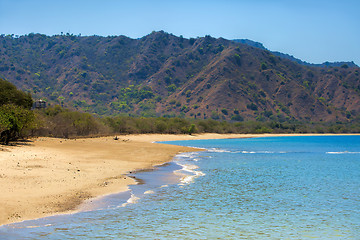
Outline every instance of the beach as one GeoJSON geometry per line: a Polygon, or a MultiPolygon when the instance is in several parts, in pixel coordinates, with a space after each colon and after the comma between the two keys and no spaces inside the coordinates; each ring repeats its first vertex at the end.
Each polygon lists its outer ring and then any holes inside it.
{"type": "Polygon", "coordinates": [[[128,190],[129,184],[136,184],[136,180],[127,175],[136,170],[151,169],[155,166],[171,161],[175,155],[184,152],[200,151],[198,149],[165,144],[153,143],[158,141],[236,138],[279,136],[289,135],[257,134],[210,134],[188,135],[171,135],[149,134],[147,135],[123,135],[114,140],[114,136],[97,138],[68,139],[48,138],[37,138],[11,146],[0,146],[0,225],[49,216],[59,214],[76,212],[80,204],[88,199],[128,190]]]}

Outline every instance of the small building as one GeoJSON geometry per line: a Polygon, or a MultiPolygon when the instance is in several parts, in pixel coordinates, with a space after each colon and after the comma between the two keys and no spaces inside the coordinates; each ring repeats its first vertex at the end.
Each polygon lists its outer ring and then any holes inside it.
{"type": "Polygon", "coordinates": [[[47,105],[46,101],[45,101],[41,99],[40,100],[36,100],[33,105],[33,108],[36,109],[42,109],[47,107],[47,105]]]}

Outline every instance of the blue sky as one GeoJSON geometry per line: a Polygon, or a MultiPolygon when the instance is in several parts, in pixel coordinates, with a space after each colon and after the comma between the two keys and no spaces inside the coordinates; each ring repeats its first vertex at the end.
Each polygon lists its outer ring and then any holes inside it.
{"type": "Polygon", "coordinates": [[[290,54],[303,60],[313,63],[321,63],[325,61],[353,61],[360,66],[360,0],[354,0],[220,0],[185,0],[181,1],[167,0],[60,0],[0,0],[0,34],[7,34],[24,35],[32,32],[50,35],[65,33],[88,35],[125,35],[136,39],[154,31],[163,30],[178,36],[191,37],[210,35],[214,37],[223,37],[227,39],[235,39],[246,38],[263,43],[268,49],[290,54]]]}

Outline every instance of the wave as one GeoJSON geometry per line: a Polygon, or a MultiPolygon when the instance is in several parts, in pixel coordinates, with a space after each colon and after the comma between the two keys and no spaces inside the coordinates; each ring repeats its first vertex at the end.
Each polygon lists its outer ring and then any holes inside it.
{"type": "Polygon", "coordinates": [[[198,157],[199,153],[200,152],[184,152],[186,153],[181,153],[177,155],[176,154],[175,161],[178,160],[189,159],[194,160],[197,155],[198,157]]]}
{"type": "MultiPolygon", "coordinates": [[[[232,151],[224,149],[214,148],[210,148],[212,149],[207,149],[208,152],[226,153],[241,154],[285,154],[290,152],[282,151],[277,152],[273,151],[249,151],[245,150],[239,151],[232,151]]],[[[326,154],[360,154],[360,152],[341,151],[340,151],[338,152],[326,152],[326,154]]]]}
{"type": "Polygon", "coordinates": [[[35,225],[27,226],[24,228],[29,228],[29,229],[33,228],[37,228],[44,227],[52,226],[54,224],[45,224],[43,225],[35,225]]]}
{"type": "Polygon", "coordinates": [[[234,152],[232,153],[237,153],[250,154],[254,154],[259,152],[253,151],[239,151],[238,152],[234,152]]]}
{"type": "Polygon", "coordinates": [[[209,151],[207,152],[211,152],[224,153],[231,153],[231,151],[225,149],[215,148],[210,148],[205,150],[209,151]]]}
{"type": "Polygon", "coordinates": [[[360,152],[354,152],[345,151],[341,152],[326,152],[326,154],[360,154],[360,152]]]}
{"type": "Polygon", "coordinates": [[[180,184],[178,185],[187,185],[191,183],[197,178],[201,176],[206,176],[204,175],[206,174],[201,171],[195,169],[198,169],[198,166],[193,164],[185,164],[177,163],[178,165],[182,167],[182,169],[173,171],[176,174],[182,176],[180,180],[180,184]]]}
{"type": "Polygon", "coordinates": [[[225,149],[215,148],[211,148],[206,150],[209,152],[223,153],[242,154],[279,154],[288,153],[284,151],[277,152],[271,151],[254,151],[248,150],[250,151],[245,150],[239,151],[232,151],[225,149]]]}
{"type": "Polygon", "coordinates": [[[156,193],[152,190],[148,190],[143,193],[145,194],[152,194],[156,193]]]}
{"type": "Polygon", "coordinates": [[[124,203],[120,206],[118,207],[124,207],[130,204],[132,204],[137,203],[140,198],[135,196],[133,193],[132,193],[130,198],[128,199],[126,203],[124,203]]]}

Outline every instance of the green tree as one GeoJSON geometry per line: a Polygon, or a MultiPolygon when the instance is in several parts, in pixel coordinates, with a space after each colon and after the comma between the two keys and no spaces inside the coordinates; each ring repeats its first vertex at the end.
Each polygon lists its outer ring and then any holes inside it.
{"type": "Polygon", "coordinates": [[[20,137],[24,137],[27,130],[29,130],[34,127],[35,121],[35,116],[33,112],[20,106],[17,106],[13,104],[7,104],[0,107],[0,142],[4,144],[9,144],[10,141],[16,140],[20,137]]]}
{"type": "Polygon", "coordinates": [[[35,120],[35,116],[33,112],[29,110],[33,103],[30,93],[25,93],[21,91],[16,89],[14,85],[0,78],[0,143],[7,144],[12,141],[24,136],[26,131],[27,130],[34,126],[35,120]]]}
{"type": "Polygon", "coordinates": [[[29,93],[25,93],[19,90],[17,90],[15,86],[9,82],[6,81],[2,79],[0,79],[0,105],[11,104],[13,104],[29,109],[32,107],[33,101],[31,96],[29,93]]]}
{"type": "Polygon", "coordinates": [[[191,124],[189,128],[188,133],[191,135],[196,132],[197,132],[197,129],[195,124],[191,124]]]}

